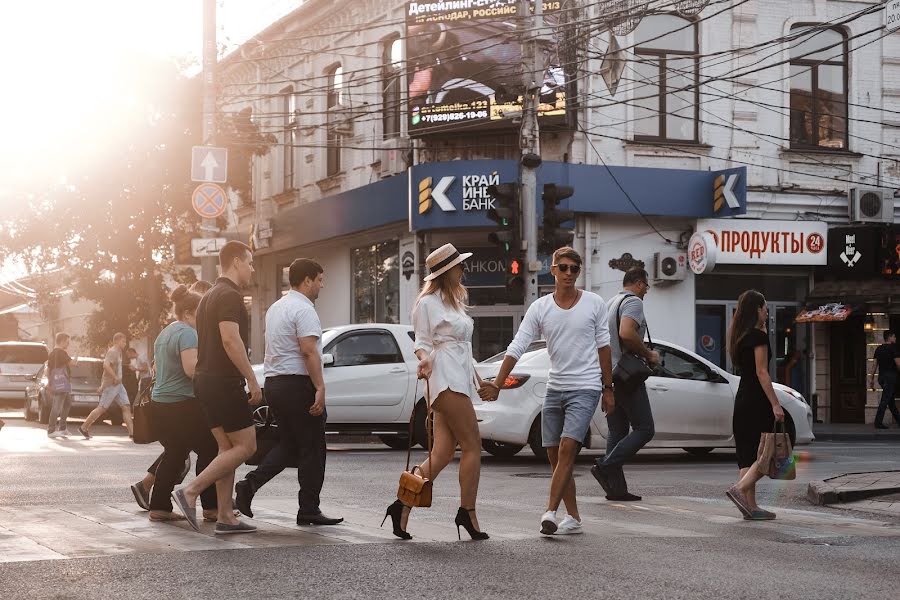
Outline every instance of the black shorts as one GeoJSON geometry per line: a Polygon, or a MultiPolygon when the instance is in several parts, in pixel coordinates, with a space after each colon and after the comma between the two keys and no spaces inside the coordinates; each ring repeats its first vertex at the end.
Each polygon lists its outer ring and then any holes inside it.
{"type": "Polygon", "coordinates": [[[207,417],[207,423],[210,429],[221,427],[227,433],[233,433],[253,426],[251,409],[248,402],[249,397],[245,389],[245,381],[244,377],[222,376],[196,373],[193,380],[195,395],[203,407],[207,417]]]}

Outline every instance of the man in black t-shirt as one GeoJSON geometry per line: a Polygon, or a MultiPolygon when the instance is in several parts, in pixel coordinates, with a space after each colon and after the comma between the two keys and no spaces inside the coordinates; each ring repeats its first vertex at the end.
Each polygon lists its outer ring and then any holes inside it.
{"type": "Polygon", "coordinates": [[[70,380],[71,376],[70,366],[78,360],[70,357],[67,351],[70,341],[70,337],[67,333],[59,332],[55,338],[55,349],[48,355],[47,370],[48,384],[45,391],[51,406],[48,424],[48,438],[64,437],[68,435],[67,420],[72,401],[70,380]]]}
{"type": "Polygon", "coordinates": [[[250,284],[253,272],[253,258],[249,247],[241,242],[231,241],[223,246],[219,258],[222,275],[203,297],[197,309],[198,357],[193,383],[196,398],[204,408],[210,429],[219,446],[219,454],[191,483],[175,490],[172,494],[175,503],[195,530],[200,531],[196,516],[196,501],[201,492],[213,483],[217,487],[218,517],[215,534],[245,533],[255,531],[256,527],[238,520],[233,512],[232,499],[236,468],[256,452],[256,438],[249,405],[261,403],[262,393],[254,374],[247,353],[249,318],[243,300],[241,288],[250,284]],[[245,382],[250,392],[249,399],[245,388],[245,382]]]}
{"type": "Polygon", "coordinates": [[[874,425],[876,429],[888,429],[883,423],[885,411],[889,408],[896,424],[900,425],[900,415],[894,399],[898,381],[898,373],[900,373],[900,357],[896,345],[896,335],[891,331],[884,331],[883,336],[885,343],[879,346],[874,353],[874,365],[870,383],[870,388],[875,389],[874,383],[876,370],[879,374],[878,381],[882,389],[882,397],[876,413],[874,425]]]}

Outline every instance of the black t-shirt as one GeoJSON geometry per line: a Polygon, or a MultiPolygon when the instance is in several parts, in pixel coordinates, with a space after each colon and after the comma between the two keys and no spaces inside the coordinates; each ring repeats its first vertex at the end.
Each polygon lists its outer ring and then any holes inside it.
{"type": "Polygon", "coordinates": [[[64,367],[68,376],[71,376],[69,365],[71,358],[66,351],[59,348],[56,348],[51,351],[48,357],[48,375],[52,374],[53,370],[57,368],[64,367]]]}
{"type": "Polygon", "coordinates": [[[895,373],[898,371],[895,360],[898,356],[896,345],[892,344],[882,344],[875,350],[874,357],[878,364],[878,370],[881,375],[889,373],[895,373]]]}
{"type": "Polygon", "coordinates": [[[249,316],[244,305],[243,296],[237,286],[229,278],[219,277],[215,284],[203,297],[197,310],[198,356],[196,371],[201,374],[223,376],[241,376],[240,372],[227,355],[224,348],[219,327],[219,322],[233,322],[238,324],[241,338],[246,349],[249,339],[249,316]]]}
{"type": "Polygon", "coordinates": [[[755,349],[760,346],[765,346],[767,350],[767,361],[771,361],[771,348],[768,334],[758,329],[754,328],[745,335],[738,345],[737,364],[741,378],[739,386],[741,390],[745,390],[758,394],[763,393],[762,387],[757,374],[756,366],[755,349]]]}

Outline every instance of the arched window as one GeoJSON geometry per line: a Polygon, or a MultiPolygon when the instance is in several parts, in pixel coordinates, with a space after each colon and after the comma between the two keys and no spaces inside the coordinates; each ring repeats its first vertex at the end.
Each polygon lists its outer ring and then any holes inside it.
{"type": "Polygon", "coordinates": [[[809,24],[803,25],[798,24],[791,29],[810,29],[810,34],[801,37],[793,41],[790,50],[790,140],[792,148],[848,150],[848,103],[847,84],[848,45],[846,33],[839,29],[811,29],[809,24]]]}
{"type": "Polygon", "coordinates": [[[699,86],[698,67],[698,25],[694,22],[672,14],[645,16],[634,31],[635,59],[633,63],[634,130],[635,140],[654,140],[699,142],[698,121],[699,86]]]}
{"type": "Polygon", "coordinates": [[[402,42],[398,37],[385,42],[382,58],[382,107],[383,135],[385,139],[397,137],[401,134],[401,84],[402,60],[402,42]]]}

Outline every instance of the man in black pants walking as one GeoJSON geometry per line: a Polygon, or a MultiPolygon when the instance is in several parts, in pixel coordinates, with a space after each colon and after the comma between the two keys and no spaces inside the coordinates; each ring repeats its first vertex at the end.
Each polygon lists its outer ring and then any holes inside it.
{"type": "Polygon", "coordinates": [[[882,397],[876,413],[874,425],[876,429],[888,429],[883,423],[885,412],[889,408],[896,424],[900,425],[900,412],[896,406],[895,397],[898,380],[898,369],[900,369],[900,355],[896,347],[896,335],[891,331],[883,331],[884,343],[877,348],[874,354],[874,365],[870,383],[870,388],[875,389],[874,385],[876,370],[879,374],[878,381],[882,389],[882,397]]]}
{"type": "Polygon", "coordinates": [[[270,307],[266,315],[265,387],[268,404],[274,415],[280,435],[280,444],[267,454],[259,466],[236,485],[236,506],[243,514],[252,517],[251,503],[255,492],[289,465],[297,463],[300,488],[297,524],[332,525],[342,522],[342,518],[326,517],[318,506],[324,479],[326,458],[325,427],[327,415],[325,411],[325,391],[322,360],[322,329],[314,304],[323,286],[323,268],[315,261],[300,258],[294,261],[289,268],[290,291],[270,307]]]}

